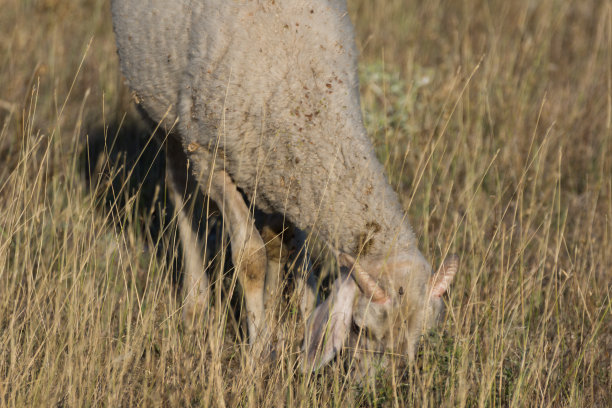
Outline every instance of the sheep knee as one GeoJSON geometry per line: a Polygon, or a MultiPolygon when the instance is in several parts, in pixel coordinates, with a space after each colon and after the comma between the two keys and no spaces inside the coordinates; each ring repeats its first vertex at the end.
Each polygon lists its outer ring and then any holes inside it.
{"type": "Polygon", "coordinates": [[[267,267],[267,259],[266,252],[263,241],[255,229],[253,234],[246,243],[238,255],[234,262],[240,274],[244,280],[245,291],[263,288],[267,267]]]}

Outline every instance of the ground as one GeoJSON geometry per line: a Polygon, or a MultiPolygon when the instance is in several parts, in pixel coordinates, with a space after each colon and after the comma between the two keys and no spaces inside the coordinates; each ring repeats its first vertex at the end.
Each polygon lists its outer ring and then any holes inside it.
{"type": "MultiPolygon", "coordinates": [[[[210,315],[199,334],[186,331],[180,320],[181,299],[177,296],[176,237],[156,150],[146,136],[138,141],[146,148],[146,167],[132,172],[133,162],[122,162],[109,146],[119,128],[130,136],[144,131],[127,116],[129,96],[119,72],[107,0],[4,0],[0,18],[0,406],[164,405],[243,406],[611,406],[612,398],[612,2],[608,0],[571,2],[562,0],[349,1],[359,46],[362,105],[367,128],[394,188],[399,193],[424,255],[437,265],[448,250],[460,254],[460,270],[446,300],[448,312],[439,329],[424,337],[413,366],[401,356],[392,356],[393,366],[359,382],[347,373],[346,359],[340,358],[315,375],[302,375],[296,369],[299,331],[295,302],[289,299],[281,317],[286,344],[273,363],[254,362],[245,343],[239,293],[226,302],[236,283],[226,265],[213,258],[215,286],[210,315]],[[103,135],[108,136],[107,154],[87,159],[87,145],[104,148],[103,135]],[[88,182],[83,167],[94,168],[88,182]]],[[[312,245],[320,268],[333,270],[329,255],[312,245]]]]}

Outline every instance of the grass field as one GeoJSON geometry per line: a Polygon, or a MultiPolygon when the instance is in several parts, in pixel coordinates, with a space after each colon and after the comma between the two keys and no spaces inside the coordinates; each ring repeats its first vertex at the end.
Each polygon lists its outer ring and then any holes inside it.
{"type": "MultiPolygon", "coordinates": [[[[361,94],[367,129],[408,214],[423,253],[436,266],[448,249],[461,255],[460,271],[447,298],[447,315],[440,329],[424,337],[414,365],[397,364],[359,382],[347,375],[343,357],[314,375],[304,376],[294,369],[299,350],[299,331],[291,299],[282,323],[288,340],[275,362],[252,362],[245,339],[238,292],[229,304],[221,294],[234,291],[235,279],[217,262],[211,317],[206,323],[206,335],[184,331],[173,271],[176,237],[158,180],[163,174],[156,165],[139,170],[127,189],[120,176],[130,175],[131,164],[98,162],[99,169],[119,164],[87,187],[82,167],[86,142],[106,133],[111,138],[119,127],[135,133],[135,125],[120,122],[129,106],[119,71],[107,0],[3,0],[0,15],[0,406],[345,406],[612,406],[612,0],[517,0],[409,0],[349,1],[361,55],[361,94]]],[[[322,252],[321,266],[330,265],[322,252]]]]}

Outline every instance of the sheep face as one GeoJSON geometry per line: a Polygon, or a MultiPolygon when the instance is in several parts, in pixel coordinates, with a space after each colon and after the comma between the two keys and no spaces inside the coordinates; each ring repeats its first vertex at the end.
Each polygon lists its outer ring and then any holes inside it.
{"type": "Polygon", "coordinates": [[[316,368],[329,361],[347,340],[362,351],[378,353],[387,352],[413,359],[418,341],[422,334],[435,327],[444,313],[444,304],[441,298],[451,283],[458,267],[458,259],[455,255],[447,258],[436,274],[432,275],[430,265],[418,252],[400,260],[383,262],[379,261],[357,261],[345,255],[338,258],[349,273],[336,280],[332,294],[314,311],[305,345],[306,357],[305,361],[308,368],[316,368]]]}
{"type": "Polygon", "coordinates": [[[398,355],[406,355],[410,360],[414,357],[418,340],[422,335],[437,325],[443,315],[444,305],[441,296],[446,291],[446,287],[440,287],[440,275],[448,272],[448,260],[444,271],[440,271],[437,275],[432,275],[432,270],[429,263],[419,254],[406,261],[393,263],[389,262],[384,264],[378,274],[381,285],[385,290],[387,298],[377,302],[373,301],[372,297],[360,290],[356,296],[353,312],[353,326],[351,336],[357,336],[357,340],[363,339],[362,346],[365,345],[368,351],[388,351],[398,355]]]}

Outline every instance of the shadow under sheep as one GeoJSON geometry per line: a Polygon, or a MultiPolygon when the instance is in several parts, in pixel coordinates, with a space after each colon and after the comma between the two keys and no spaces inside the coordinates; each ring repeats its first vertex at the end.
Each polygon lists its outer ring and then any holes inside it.
{"type": "MultiPolygon", "coordinates": [[[[157,255],[158,262],[164,262],[177,296],[182,286],[182,268],[183,258],[174,219],[174,207],[166,188],[166,159],[164,147],[154,134],[155,128],[151,125],[136,112],[129,111],[124,118],[119,118],[105,125],[99,124],[91,126],[86,135],[80,161],[82,176],[89,192],[95,199],[97,209],[105,214],[117,229],[136,229],[151,249],[151,256],[157,255]]],[[[209,253],[216,254],[221,248],[221,221],[215,205],[211,202],[208,218],[209,230],[206,242],[209,253]]],[[[204,194],[196,190],[197,197],[193,210],[193,229],[198,231],[201,239],[205,239],[203,231],[206,224],[206,218],[203,210],[206,205],[204,194]]],[[[156,132],[164,132],[161,128],[156,132]]]]}

